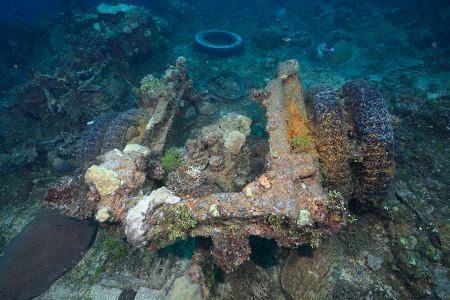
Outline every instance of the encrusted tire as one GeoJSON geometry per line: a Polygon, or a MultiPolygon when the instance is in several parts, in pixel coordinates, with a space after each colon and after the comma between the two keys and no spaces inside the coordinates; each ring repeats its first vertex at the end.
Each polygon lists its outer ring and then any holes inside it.
{"type": "Polygon", "coordinates": [[[95,119],[84,132],[83,135],[78,144],[77,155],[77,166],[81,169],[86,170],[91,166],[97,163],[97,156],[101,155],[102,142],[104,135],[110,124],[120,113],[109,113],[100,116],[95,119]]]}
{"type": "Polygon", "coordinates": [[[357,80],[348,82],[342,86],[341,90],[344,101],[345,108],[350,118],[347,122],[356,124],[357,143],[361,146],[362,155],[361,168],[355,169],[356,176],[360,183],[361,193],[369,197],[373,202],[377,202],[377,198],[382,198],[388,193],[393,176],[395,167],[394,162],[394,152],[393,133],[391,125],[390,118],[387,108],[381,94],[374,85],[367,81],[363,80],[357,80]]]}
{"type": "Polygon", "coordinates": [[[201,52],[216,56],[231,56],[236,55],[242,52],[244,45],[242,38],[238,35],[234,33],[226,31],[220,30],[205,30],[207,31],[202,31],[196,34],[194,40],[194,46],[201,52]]]}
{"type": "Polygon", "coordinates": [[[141,109],[133,109],[120,114],[111,122],[109,126],[105,132],[102,144],[101,155],[115,149],[123,150],[127,144],[130,133],[129,131],[132,126],[136,131],[136,127],[144,120],[147,121],[150,117],[148,111],[141,109]]]}
{"type": "Polygon", "coordinates": [[[140,109],[135,109],[120,113],[111,113],[102,115],[96,118],[90,126],[85,131],[77,146],[78,146],[77,155],[77,165],[80,169],[85,170],[91,166],[98,163],[97,158],[100,155],[115,149],[123,150],[128,142],[133,138],[133,128],[136,134],[137,128],[143,122],[147,122],[150,117],[147,111],[140,109]]]}
{"type": "Polygon", "coordinates": [[[314,126],[318,143],[317,147],[320,159],[320,173],[322,177],[322,184],[330,190],[337,190],[346,195],[349,191],[349,187],[350,171],[348,161],[348,149],[347,128],[343,110],[341,106],[340,101],[334,89],[328,85],[322,84],[313,86],[308,91],[306,97],[306,102],[313,114],[312,119],[314,126]]]}

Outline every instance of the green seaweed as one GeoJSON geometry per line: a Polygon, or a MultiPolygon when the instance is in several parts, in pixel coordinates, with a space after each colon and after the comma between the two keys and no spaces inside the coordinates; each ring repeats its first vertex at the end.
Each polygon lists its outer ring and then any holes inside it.
{"type": "Polygon", "coordinates": [[[182,151],[176,148],[169,148],[165,153],[161,160],[165,173],[168,174],[177,170],[180,166],[181,162],[179,158],[181,152],[182,151]]]}
{"type": "Polygon", "coordinates": [[[168,179],[168,175],[172,172],[176,171],[180,166],[181,162],[179,157],[182,152],[182,150],[175,148],[171,148],[166,151],[164,155],[161,159],[161,162],[163,166],[164,172],[163,183],[166,183],[168,179]]]}
{"type": "Polygon", "coordinates": [[[293,152],[296,153],[304,152],[312,148],[314,145],[310,137],[305,134],[299,134],[290,140],[291,145],[293,149],[293,152]]]}

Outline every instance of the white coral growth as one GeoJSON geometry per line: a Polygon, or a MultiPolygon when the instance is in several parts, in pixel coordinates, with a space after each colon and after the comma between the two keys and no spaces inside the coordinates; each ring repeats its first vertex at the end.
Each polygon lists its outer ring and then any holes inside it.
{"type": "Polygon", "coordinates": [[[187,171],[186,172],[188,175],[194,178],[199,178],[201,175],[201,171],[200,167],[189,166],[187,171]]]}

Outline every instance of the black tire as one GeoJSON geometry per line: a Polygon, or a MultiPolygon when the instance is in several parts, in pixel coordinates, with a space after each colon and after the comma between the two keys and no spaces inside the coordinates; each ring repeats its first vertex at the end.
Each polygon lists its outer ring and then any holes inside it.
{"type": "Polygon", "coordinates": [[[238,35],[234,33],[226,31],[220,30],[207,30],[199,32],[195,35],[194,46],[201,52],[216,56],[231,56],[236,55],[241,53],[244,47],[243,39],[238,35]]]}

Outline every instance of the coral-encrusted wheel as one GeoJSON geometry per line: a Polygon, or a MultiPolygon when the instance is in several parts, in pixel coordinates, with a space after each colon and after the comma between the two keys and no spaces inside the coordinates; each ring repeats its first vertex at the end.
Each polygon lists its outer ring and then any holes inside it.
{"type": "Polygon", "coordinates": [[[320,171],[322,178],[322,184],[327,188],[331,190],[337,190],[345,194],[348,192],[350,175],[348,161],[348,148],[347,129],[343,110],[341,106],[340,101],[333,88],[328,85],[323,84],[313,86],[307,91],[306,102],[312,113],[312,119],[315,129],[315,135],[318,143],[317,148],[320,158],[320,171]]]}
{"type": "Polygon", "coordinates": [[[208,30],[206,31],[202,31],[196,34],[194,40],[194,46],[200,51],[211,55],[218,56],[231,56],[239,54],[244,49],[244,44],[242,38],[238,35],[234,33],[226,31],[220,30],[208,30]]]}
{"type": "Polygon", "coordinates": [[[110,124],[120,113],[107,113],[109,114],[104,114],[96,118],[86,129],[78,145],[77,158],[77,167],[83,170],[87,170],[91,166],[97,163],[97,158],[101,153],[102,142],[105,133],[110,124]]]}
{"type": "Polygon", "coordinates": [[[373,84],[364,80],[357,80],[348,82],[342,86],[341,90],[344,103],[344,109],[347,113],[349,123],[354,123],[356,127],[357,142],[361,147],[361,168],[355,170],[355,178],[358,179],[362,194],[371,198],[371,201],[376,202],[378,198],[382,198],[388,193],[394,172],[394,154],[393,133],[389,115],[386,105],[381,94],[373,84]]]}
{"type": "Polygon", "coordinates": [[[345,83],[340,90],[339,97],[331,86],[325,85],[317,85],[310,88],[306,97],[306,102],[310,112],[317,142],[317,148],[320,158],[320,171],[323,186],[331,190],[335,189],[345,194],[352,193],[356,196],[375,203],[382,199],[388,194],[394,170],[393,151],[393,135],[388,111],[381,95],[372,83],[362,80],[345,83]]]}

